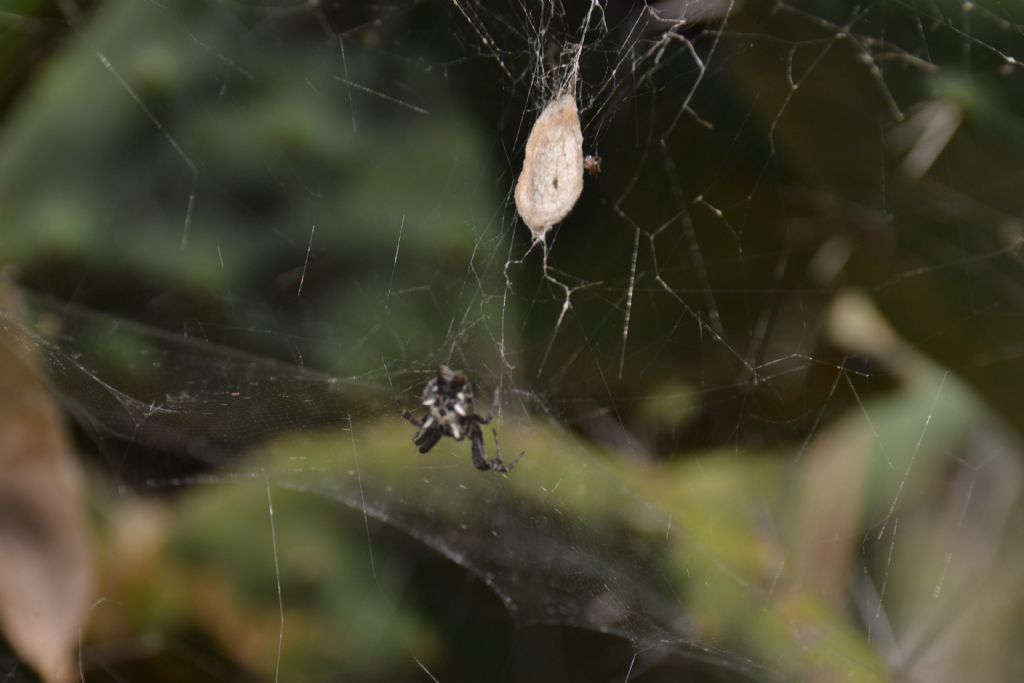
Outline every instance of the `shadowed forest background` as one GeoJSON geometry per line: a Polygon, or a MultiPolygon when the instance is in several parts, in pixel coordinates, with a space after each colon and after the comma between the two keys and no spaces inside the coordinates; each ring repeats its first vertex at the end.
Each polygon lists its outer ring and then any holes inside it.
{"type": "Polygon", "coordinates": [[[1024,677],[1021,396],[1024,379],[1024,10],[1009,2],[786,2],[523,0],[300,1],[202,0],[5,0],[0,14],[0,681],[803,681],[1016,681],[1024,677]],[[585,154],[602,158],[573,211],[538,244],[517,215],[512,196],[531,125],[574,70],[585,154]],[[440,363],[467,372],[480,414],[498,397],[495,432],[484,429],[486,456],[526,454],[510,474],[474,470],[468,442],[446,438],[422,456],[400,409],[415,409],[440,363]]]}

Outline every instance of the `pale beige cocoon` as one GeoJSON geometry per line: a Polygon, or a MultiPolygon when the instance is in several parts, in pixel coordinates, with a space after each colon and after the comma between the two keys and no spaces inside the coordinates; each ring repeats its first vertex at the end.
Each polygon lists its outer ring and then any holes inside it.
{"type": "Polygon", "coordinates": [[[577,108],[573,94],[565,93],[551,101],[543,110],[532,128],[526,144],[524,163],[515,191],[515,200],[518,213],[524,222],[532,231],[536,239],[540,240],[551,226],[559,222],[570,212],[582,192],[584,171],[583,164],[582,136],[577,108]]]}

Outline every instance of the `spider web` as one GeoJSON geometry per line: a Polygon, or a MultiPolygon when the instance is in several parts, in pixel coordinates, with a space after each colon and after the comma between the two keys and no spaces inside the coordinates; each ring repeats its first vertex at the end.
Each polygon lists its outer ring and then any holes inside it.
{"type": "MultiPolygon", "coordinates": [[[[283,640],[290,596],[280,572],[293,558],[273,519],[314,499],[353,512],[362,567],[390,607],[402,602],[391,571],[402,562],[374,539],[393,528],[468,571],[494,591],[517,624],[559,624],[619,636],[631,646],[618,678],[638,677],[668,652],[707,663],[739,679],[823,680],[841,671],[855,681],[934,672],[943,626],[993,570],[1006,538],[986,531],[982,553],[966,540],[981,527],[1007,529],[1018,494],[1015,381],[1021,372],[1020,203],[1016,154],[1024,15],[1005,3],[873,3],[605,2],[143,2],[110,0],[83,7],[65,0],[52,18],[22,10],[0,15],[0,29],[18,36],[64,37],[8,119],[0,165],[4,258],[17,265],[27,314],[0,318],[5,345],[27,358],[40,358],[56,395],[88,437],[109,480],[153,496],[241,489],[267,513],[283,640]],[[750,483],[753,500],[705,497],[698,485],[735,466],[772,481],[812,476],[852,421],[869,445],[878,481],[858,527],[839,530],[857,540],[860,575],[797,590],[815,553],[786,548],[785,534],[846,501],[843,481],[816,480],[794,513],[773,486],[750,483]],[[586,153],[604,159],[572,213],[539,244],[516,217],[512,194],[530,127],[545,103],[575,83],[586,153]],[[410,406],[440,362],[468,372],[478,396],[500,395],[498,435],[505,457],[527,454],[509,477],[481,475],[469,463],[468,444],[444,440],[425,458],[416,454],[394,402],[410,406]],[[951,535],[928,556],[927,598],[915,599],[908,557],[921,549],[906,537],[928,517],[914,503],[946,471],[951,535]],[[909,345],[878,324],[862,337],[854,289],[871,298],[909,345]],[[815,617],[815,599],[849,607],[849,622],[815,617]],[[680,492],[655,485],[665,461],[680,492]],[[748,629],[735,604],[759,615],[748,629]]],[[[408,644],[408,660],[434,679],[423,652],[408,644]]]]}

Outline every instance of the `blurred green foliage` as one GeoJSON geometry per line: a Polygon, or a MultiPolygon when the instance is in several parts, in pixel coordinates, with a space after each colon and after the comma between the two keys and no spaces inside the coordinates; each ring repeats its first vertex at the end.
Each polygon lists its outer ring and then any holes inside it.
{"type": "MultiPolygon", "coordinates": [[[[558,429],[505,424],[501,437],[527,450],[526,458],[509,477],[483,477],[469,465],[468,445],[444,443],[425,457],[411,453],[403,423],[394,418],[360,423],[354,436],[349,430],[294,433],[275,440],[219,475],[215,486],[198,486],[176,501],[173,518],[161,511],[154,526],[169,542],[122,568],[111,591],[144,595],[140,607],[177,595],[163,610],[128,617],[137,631],[194,623],[218,639],[231,657],[269,678],[276,666],[274,639],[281,630],[275,562],[279,562],[287,632],[281,666],[305,680],[328,668],[347,680],[376,680],[389,670],[411,672],[410,651],[435,671],[450,660],[462,660],[479,673],[489,660],[518,656],[499,643],[437,642],[403,587],[402,563],[380,548],[384,527],[401,530],[487,582],[524,625],[549,621],[555,613],[568,625],[601,624],[644,645],[654,634],[699,644],[726,670],[756,663],[755,680],[895,680],[899,671],[926,670],[927,653],[897,661],[889,643],[873,632],[933,613],[951,619],[979,571],[1008,577],[1021,569],[1024,555],[1014,551],[994,565],[1003,532],[999,524],[1020,494],[1021,467],[1003,448],[1007,437],[966,385],[901,344],[862,303],[847,299],[838,325],[878,325],[865,331],[878,342],[861,352],[902,359],[905,388],[872,400],[818,431],[800,452],[769,459],[752,452],[705,453],[699,460],[641,467],[609,456],[558,429]],[[985,500],[970,505],[971,492],[948,482],[960,452],[985,460],[987,473],[972,480],[985,500]],[[887,617],[862,612],[866,634],[843,616],[851,596],[870,607],[872,594],[861,572],[879,577],[887,617]],[[865,534],[878,537],[879,551],[864,554],[865,534]]],[[[1010,606],[1019,613],[1022,585],[1000,580],[1001,603],[974,603],[958,636],[943,639],[953,668],[969,666],[999,679],[1012,647],[1009,635],[993,639],[983,624],[1010,606]],[[970,653],[985,646],[992,660],[978,668],[970,653]]],[[[147,527],[133,502],[123,511],[107,510],[115,528],[147,527]]],[[[124,530],[106,534],[123,544],[124,530]]],[[[663,673],[680,670],[661,662],[663,673]]]]}
{"type": "Polygon", "coordinates": [[[448,309],[475,305],[492,318],[498,309],[476,298],[477,277],[465,270],[464,261],[481,239],[497,198],[479,170],[488,164],[477,126],[458,101],[447,101],[438,78],[416,79],[409,100],[430,102],[434,111],[416,111],[381,94],[393,78],[412,79],[416,73],[400,74],[373,47],[374,31],[357,36],[343,57],[337,40],[325,35],[268,49],[261,37],[238,30],[237,18],[202,1],[174,4],[108,2],[98,5],[86,32],[49,61],[9,115],[0,154],[0,191],[5,227],[0,259],[18,264],[30,281],[60,267],[90,278],[92,288],[135,280],[137,292],[150,297],[169,287],[198,302],[241,298],[225,325],[287,325],[294,314],[281,310],[248,311],[244,303],[253,297],[282,298],[337,333],[330,341],[306,349],[321,367],[342,364],[352,373],[378,367],[382,350],[393,360],[421,358],[444,342],[448,309]],[[400,244],[401,269],[385,271],[400,244]],[[396,293],[431,283],[423,296],[396,293]],[[309,279],[297,300],[309,249],[309,279]],[[382,310],[390,314],[387,331],[379,324],[382,310]]]}

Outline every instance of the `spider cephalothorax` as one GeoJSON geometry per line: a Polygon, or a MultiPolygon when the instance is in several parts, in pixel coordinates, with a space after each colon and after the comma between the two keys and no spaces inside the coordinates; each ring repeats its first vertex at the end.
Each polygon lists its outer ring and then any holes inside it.
{"type": "MultiPolygon", "coordinates": [[[[510,465],[505,465],[501,459],[497,434],[492,430],[495,440],[496,456],[492,461],[485,458],[482,426],[491,422],[492,414],[482,417],[474,412],[472,387],[466,374],[441,365],[435,376],[427,382],[422,393],[421,404],[428,412],[421,418],[417,419],[407,410],[403,410],[403,417],[418,428],[412,440],[422,454],[432,449],[442,437],[447,436],[459,441],[469,438],[471,442],[471,453],[474,466],[481,471],[493,470],[506,473],[516,465],[522,453],[510,465]]],[[[491,413],[497,408],[497,394],[491,413]]]]}

